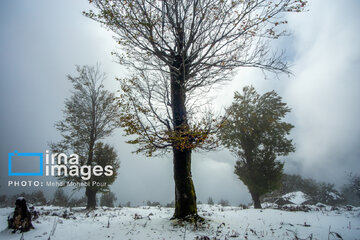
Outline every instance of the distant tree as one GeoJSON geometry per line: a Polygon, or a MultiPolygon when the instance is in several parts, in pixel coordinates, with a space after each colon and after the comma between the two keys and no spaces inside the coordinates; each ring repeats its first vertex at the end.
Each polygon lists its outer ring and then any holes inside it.
{"type": "Polygon", "coordinates": [[[127,207],[131,207],[131,202],[129,201],[124,205],[127,207]]]}
{"type": "Polygon", "coordinates": [[[114,207],[114,204],[117,199],[114,193],[110,191],[109,192],[105,192],[101,195],[100,202],[100,206],[113,207],[114,207]]]}
{"type": "Polygon", "coordinates": [[[42,191],[41,190],[37,190],[39,191],[32,192],[29,197],[29,200],[28,201],[35,205],[41,206],[39,205],[44,205],[48,202],[47,201],[42,191]]]}
{"type": "Polygon", "coordinates": [[[299,175],[293,174],[287,174],[283,173],[281,180],[281,183],[278,189],[275,190],[270,193],[266,194],[267,197],[271,196],[276,197],[278,197],[288,193],[297,191],[301,191],[309,196],[316,196],[318,191],[318,183],[314,179],[308,178],[304,178],[299,175]]]}
{"type": "Polygon", "coordinates": [[[166,204],[166,207],[170,208],[174,208],[175,207],[175,203],[176,202],[172,201],[171,202],[166,204]]]}
{"type": "Polygon", "coordinates": [[[55,191],[54,196],[52,202],[53,205],[58,206],[67,206],[68,200],[69,199],[68,196],[67,196],[62,188],[59,188],[55,191]]]}
{"type": "Polygon", "coordinates": [[[330,205],[338,205],[344,203],[344,198],[340,192],[336,190],[334,184],[324,182],[320,182],[310,178],[303,178],[298,175],[292,175],[284,174],[282,182],[282,187],[279,189],[282,189],[282,194],[285,194],[291,192],[297,191],[301,191],[306,194],[309,198],[307,203],[311,204],[315,204],[319,202],[330,205]]]}
{"type": "Polygon", "coordinates": [[[343,190],[341,193],[335,188],[334,184],[324,182],[320,182],[310,178],[304,178],[299,175],[283,174],[281,181],[280,187],[271,193],[265,194],[264,198],[268,200],[280,197],[285,194],[292,192],[300,191],[306,194],[308,198],[305,203],[310,204],[315,204],[319,202],[330,205],[337,205],[345,203],[344,195],[345,197],[343,190]]]}
{"type": "Polygon", "coordinates": [[[297,191],[301,191],[308,194],[309,193],[316,193],[317,189],[316,185],[317,185],[315,181],[311,179],[305,179],[303,178],[299,175],[295,175],[283,174],[282,179],[282,183],[280,189],[282,194],[284,194],[297,191]]]}
{"type": "Polygon", "coordinates": [[[212,197],[209,197],[207,201],[207,204],[212,205],[214,205],[214,201],[213,201],[212,197]]]}
{"type": "Polygon", "coordinates": [[[8,197],[9,206],[14,206],[14,205],[16,201],[19,197],[25,198],[25,199],[28,203],[32,203],[32,202],[28,200],[31,199],[31,194],[25,193],[26,192],[22,192],[19,194],[15,194],[11,196],[8,197]]]}
{"type": "Polygon", "coordinates": [[[73,198],[69,200],[68,205],[70,207],[81,207],[86,206],[87,202],[87,198],[84,196],[80,198],[73,198]]]}
{"type": "Polygon", "coordinates": [[[248,205],[240,203],[239,206],[240,208],[244,209],[248,209],[248,205]]]}
{"type": "Polygon", "coordinates": [[[28,197],[28,195],[24,192],[23,192],[19,194],[13,194],[15,195],[8,196],[8,204],[6,205],[13,207],[15,205],[16,199],[20,197],[24,197],[27,201],[28,197]]]}
{"type": "Polygon", "coordinates": [[[229,206],[230,205],[228,200],[222,199],[221,199],[218,204],[224,207],[225,206],[229,206]]]}
{"type": "Polygon", "coordinates": [[[279,187],[283,170],[283,163],[277,160],[277,156],[285,156],[294,151],[294,147],[291,140],[286,138],[293,126],[291,124],[281,121],[290,110],[277,94],[274,91],[268,92],[263,95],[259,95],[252,86],[243,88],[243,95],[235,91],[234,101],[230,107],[226,110],[227,118],[225,126],[220,131],[220,137],[224,146],[228,148],[238,159],[235,166],[235,173],[239,178],[248,188],[253,200],[255,208],[261,208],[260,197],[266,193],[270,192],[279,187]]]}
{"type": "Polygon", "coordinates": [[[41,190],[37,190],[39,191],[36,191],[29,193],[22,192],[22,193],[9,196],[3,195],[0,198],[0,206],[12,206],[14,205],[17,198],[21,197],[25,198],[28,204],[31,204],[39,206],[42,205],[46,205],[47,203],[47,201],[42,191],[41,190]]]}
{"type": "Polygon", "coordinates": [[[356,175],[350,174],[348,177],[348,183],[344,185],[341,189],[341,192],[345,199],[345,202],[348,204],[356,206],[360,206],[360,175],[356,175]]]}
{"type": "MultiPolygon", "coordinates": [[[[98,64],[94,67],[86,66],[82,67],[78,66],[77,71],[79,75],[75,77],[68,75],[68,79],[71,81],[75,90],[70,98],[65,100],[64,120],[59,121],[55,125],[57,130],[61,132],[63,139],[60,143],[49,144],[53,152],[61,153],[64,152],[77,153],[80,157],[80,166],[86,165],[91,166],[97,164],[103,161],[115,163],[115,153],[108,145],[98,145],[98,149],[103,146],[109,156],[104,158],[95,160],[94,155],[96,143],[100,140],[110,135],[119,125],[119,116],[118,107],[114,100],[114,94],[104,89],[103,82],[105,78],[105,74],[100,72],[100,68],[98,64]]],[[[87,209],[95,208],[96,204],[96,195],[98,188],[91,186],[92,178],[84,180],[80,177],[62,176],[60,178],[67,181],[79,182],[88,184],[85,191],[87,198],[87,209]]],[[[109,177],[102,175],[101,181],[105,181],[109,177]]],[[[114,174],[117,169],[114,166],[114,174]]],[[[101,177],[95,177],[98,179],[101,177]]],[[[113,180],[108,181],[113,182],[113,180]]]]}
{"type": "Polygon", "coordinates": [[[350,185],[352,188],[357,197],[360,199],[360,175],[351,175],[349,176],[350,180],[350,185]]]}
{"type": "Polygon", "coordinates": [[[320,183],[318,183],[318,190],[315,196],[312,196],[312,199],[314,203],[321,202],[319,203],[324,203],[332,206],[342,204],[344,201],[345,200],[339,191],[336,190],[334,184],[322,182],[320,183]]]}
{"type": "Polygon", "coordinates": [[[70,207],[77,207],[78,205],[77,204],[77,200],[79,199],[75,198],[72,198],[68,200],[67,206],[70,207]]]}
{"type": "Polygon", "coordinates": [[[7,195],[3,194],[4,195],[0,195],[0,207],[4,207],[8,206],[8,199],[7,195]]]}
{"type": "Polygon", "coordinates": [[[149,199],[146,204],[148,205],[146,206],[161,206],[160,202],[155,202],[157,201],[151,202],[149,199]]]}
{"type": "Polygon", "coordinates": [[[217,146],[215,133],[220,124],[210,112],[202,114],[208,91],[217,84],[228,80],[237,67],[253,67],[276,73],[289,72],[286,62],[281,55],[271,51],[269,41],[283,35],[283,28],[279,27],[288,21],[284,20],[285,12],[301,12],[307,1],[299,0],[247,1],[239,0],[214,1],[210,0],[178,0],[164,1],[142,0],[123,1],[91,0],[90,2],[99,10],[97,14],[90,10],[85,15],[97,21],[116,34],[115,39],[124,51],[115,54],[121,63],[131,67],[134,71],[134,76],[121,80],[120,106],[122,114],[121,119],[126,135],[138,135],[127,143],[138,144],[137,152],[142,152],[150,156],[156,153],[172,152],[173,156],[175,188],[175,212],[173,217],[188,220],[197,218],[196,196],[191,173],[191,154],[196,149],[211,149],[217,146]]]}

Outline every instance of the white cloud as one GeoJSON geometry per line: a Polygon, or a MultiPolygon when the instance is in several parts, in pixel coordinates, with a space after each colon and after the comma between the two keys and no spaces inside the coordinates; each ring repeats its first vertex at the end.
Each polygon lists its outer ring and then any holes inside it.
{"type": "Polygon", "coordinates": [[[233,81],[219,92],[217,102],[219,108],[226,106],[231,103],[234,91],[241,91],[243,86],[251,84],[261,93],[273,90],[277,91],[293,110],[288,119],[296,126],[291,135],[297,147],[296,153],[289,155],[285,167],[288,171],[301,174],[321,180],[344,183],[346,172],[358,172],[360,168],[358,161],[360,157],[358,147],[360,143],[360,126],[358,122],[360,115],[360,108],[358,104],[360,100],[360,67],[360,33],[358,25],[360,21],[359,10],[359,2],[355,1],[311,1],[308,12],[296,14],[289,14],[289,29],[293,36],[274,43],[286,48],[287,52],[296,54],[290,57],[294,76],[290,77],[284,76],[279,79],[265,79],[261,72],[253,69],[241,69],[233,81]]]}
{"type": "Polygon", "coordinates": [[[360,99],[359,91],[360,87],[359,77],[360,73],[359,65],[360,61],[360,46],[356,43],[360,42],[360,36],[358,25],[360,19],[356,10],[354,1],[341,2],[337,1],[327,1],[325,6],[324,1],[314,1],[310,7],[310,11],[303,16],[290,17],[290,27],[294,33],[294,46],[296,50],[294,74],[294,79],[290,81],[284,93],[285,98],[292,107],[296,127],[294,136],[297,144],[297,151],[295,155],[298,161],[302,161],[304,173],[310,176],[332,181],[342,181],[345,171],[358,171],[359,167],[352,155],[357,155],[357,146],[359,142],[360,127],[357,120],[360,115],[360,109],[357,105],[360,99]],[[323,176],[317,175],[320,170],[323,176]]]}

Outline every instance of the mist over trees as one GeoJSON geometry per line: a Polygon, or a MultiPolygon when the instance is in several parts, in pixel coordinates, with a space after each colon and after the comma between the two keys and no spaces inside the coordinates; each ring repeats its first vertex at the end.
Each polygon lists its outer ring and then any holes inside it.
{"type": "Polygon", "coordinates": [[[11,195],[4,195],[6,194],[0,195],[0,207],[7,207],[12,206],[14,205],[17,198],[21,196],[25,198],[28,202],[36,206],[46,205],[48,203],[46,197],[45,199],[44,193],[41,190],[35,191],[28,193],[23,192],[19,194],[11,195]]]}
{"type": "Polygon", "coordinates": [[[117,199],[114,193],[110,191],[106,192],[105,192],[101,195],[100,200],[100,206],[113,207],[115,206],[115,203],[117,199]]]}
{"type": "Polygon", "coordinates": [[[213,201],[212,197],[209,197],[207,201],[207,204],[212,205],[214,205],[214,201],[213,201]]]}
{"type": "MultiPolygon", "coordinates": [[[[64,119],[55,124],[56,129],[61,133],[63,139],[59,142],[50,144],[51,152],[60,153],[76,153],[79,157],[78,166],[91,166],[98,165],[102,166],[109,165],[113,166],[113,176],[108,176],[102,175],[102,177],[93,175],[88,179],[84,179],[80,175],[76,176],[65,175],[62,171],[59,175],[59,179],[76,183],[87,183],[86,189],[87,205],[88,210],[96,207],[96,194],[99,190],[106,191],[109,184],[113,183],[117,175],[117,170],[119,166],[116,153],[112,147],[98,141],[108,136],[119,126],[119,116],[118,107],[114,99],[114,94],[104,89],[103,82],[105,78],[105,74],[100,71],[100,65],[93,66],[77,66],[76,70],[79,76],[72,76],[68,75],[68,80],[72,82],[74,89],[73,94],[70,98],[65,100],[64,119]],[[91,182],[96,180],[102,182],[107,182],[106,186],[100,187],[91,185],[91,182]]],[[[76,185],[75,190],[82,188],[82,185],[76,185]]],[[[68,169],[71,167],[67,164],[68,169]]]]}
{"type": "Polygon", "coordinates": [[[197,149],[213,149],[218,143],[215,134],[220,124],[210,111],[205,111],[207,93],[214,85],[229,80],[234,69],[241,67],[253,67],[276,73],[289,73],[288,65],[281,54],[272,54],[269,43],[271,39],[276,39],[284,34],[280,26],[288,22],[283,17],[285,12],[301,12],[307,2],[292,0],[264,1],[220,1],[206,0],[152,1],[148,0],[120,1],[95,0],[90,2],[98,9],[97,13],[90,10],[84,15],[100,23],[108,29],[114,32],[116,40],[123,51],[114,53],[120,63],[129,66],[135,72],[132,77],[120,80],[122,90],[119,101],[121,110],[121,124],[127,135],[136,135],[136,138],[127,142],[138,146],[137,153],[143,152],[148,156],[172,151],[174,168],[175,192],[175,209],[174,218],[187,219],[197,218],[196,194],[191,175],[191,160],[192,152],[197,149]]]}
{"type": "Polygon", "coordinates": [[[220,138],[225,147],[229,149],[234,154],[237,159],[234,172],[239,178],[248,188],[253,200],[255,208],[261,208],[260,197],[265,194],[274,190],[279,187],[283,171],[283,163],[276,159],[280,156],[285,156],[295,150],[291,140],[286,137],[294,126],[289,123],[283,121],[283,119],[290,110],[275,91],[268,92],[262,95],[258,94],[251,85],[250,87],[244,87],[242,93],[235,92],[234,96],[234,100],[230,107],[226,109],[226,122],[220,130],[220,138]]]}
{"type": "Polygon", "coordinates": [[[62,188],[57,188],[54,194],[53,198],[51,202],[52,205],[66,207],[64,206],[68,206],[67,205],[69,198],[67,194],[66,194],[62,188]]]}
{"type": "MultiPolygon", "coordinates": [[[[314,204],[321,203],[333,206],[335,205],[344,204],[359,205],[359,198],[357,203],[353,201],[355,199],[351,197],[346,197],[344,190],[348,187],[350,182],[342,186],[341,191],[340,191],[335,188],[334,184],[319,181],[309,178],[304,178],[299,175],[293,174],[283,174],[279,188],[272,192],[264,195],[263,199],[266,201],[271,200],[273,198],[281,197],[283,195],[292,192],[300,191],[306,194],[308,198],[305,204],[314,204]]],[[[349,188],[349,190],[354,191],[354,188],[349,188]]]]}
{"type": "Polygon", "coordinates": [[[352,205],[359,206],[360,206],[360,175],[353,174],[349,174],[348,179],[348,183],[344,185],[341,189],[341,192],[347,203],[352,205]]]}
{"type": "Polygon", "coordinates": [[[87,205],[87,200],[86,196],[81,196],[83,197],[77,198],[73,197],[68,200],[67,206],[70,207],[83,207],[87,205]]]}

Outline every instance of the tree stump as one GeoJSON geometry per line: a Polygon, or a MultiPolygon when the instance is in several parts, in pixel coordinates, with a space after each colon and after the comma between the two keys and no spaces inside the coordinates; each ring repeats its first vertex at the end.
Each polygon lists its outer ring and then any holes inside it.
{"type": "Polygon", "coordinates": [[[15,204],[15,208],[12,218],[10,215],[8,218],[8,227],[9,229],[13,229],[13,233],[14,233],[18,230],[21,232],[25,232],[30,230],[30,229],[34,228],[31,222],[31,213],[29,212],[25,198],[21,197],[20,197],[16,200],[15,204]]]}

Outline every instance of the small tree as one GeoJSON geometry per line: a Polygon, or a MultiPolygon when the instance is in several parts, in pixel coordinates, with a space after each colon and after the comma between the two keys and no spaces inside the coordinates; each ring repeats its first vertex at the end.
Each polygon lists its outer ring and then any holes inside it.
{"type": "Polygon", "coordinates": [[[360,206],[360,177],[359,175],[355,175],[351,174],[348,177],[348,183],[344,185],[341,189],[341,192],[345,199],[346,203],[352,205],[356,206],[360,206]]]}
{"type": "Polygon", "coordinates": [[[69,199],[71,200],[68,202],[68,206],[71,207],[81,207],[86,206],[87,202],[87,198],[84,196],[78,199],[76,198],[69,199]]]}
{"type": "Polygon", "coordinates": [[[41,205],[45,205],[47,201],[42,191],[40,190],[33,192],[30,194],[30,198],[29,200],[32,204],[40,206],[41,205]]]}
{"type": "MultiPolygon", "coordinates": [[[[60,131],[63,138],[61,142],[49,145],[53,152],[74,152],[80,156],[80,166],[86,165],[90,166],[98,164],[101,165],[107,163],[113,165],[113,170],[114,174],[110,177],[104,176],[98,177],[94,176],[85,180],[80,177],[60,176],[61,179],[74,182],[87,183],[86,189],[87,205],[87,209],[95,208],[96,204],[96,194],[99,188],[90,184],[96,179],[102,182],[112,183],[115,179],[116,175],[116,171],[119,165],[117,165],[116,154],[113,149],[109,145],[95,144],[100,140],[110,135],[115,128],[119,126],[119,119],[118,106],[114,101],[115,95],[104,89],[103,82],[105,78],[105,74],[100,72],[100,68],[98,64],[94,67],[86,66],[81,67],[77,67],[78,76],[74,77],[69,75],[68,78],[73,84],[75,90],[70,98],[65,100],[64,120],[59,121],[55,125],[58,131],[60,131]],[[94,157],[95,147],[97,145],[97,157],[94,157]]],[[[102,190],[107,190],[106,187],[102,190]]]]}
{"type": "Polygon", "coordinates": [[[114,203],[117,199],[114,193],[110,191],[108,192],[103,193],[100,199],[100,206],[113,207],[114,207],[114,203]]]}
{"type": "Polygon", "coordinates": [[[160,202],[155,202],[157,201],[151,202],[149,199],[146,203],[147,206],[152,206],[156,207],[157,206],[161,206],[160,202]]]}
{"type": "Polygon", "coordinates": [[[91,181],[93,181],[101,183],[101,186],[92,186],[92,191],[96,193],[101,192],[101,193],[105,193],[109,191],[109,186],[115,181],[118,174],[118,170],[120,166],[120,163],[117,157],[117,154],[112,146],[105,144],[101,142],[99,142],[95,144],[94,153],[93,164],[97,165],[102,166],[103,170],[106,166],[112,166],[113,168],[113,174],[109,176],[102,176],[104,175],[97,176],[95,175],[91,177],[91,181]]]}
{"type": "Polygon", "coordinates": [[[165,207],[172,208],[176,207],[175,206],[175,202],[173,201],[169,202],[171,203],[167,203],[165,207]]]}
{"type": "Polygon", "coordinates": [[[283,170],[283,163],[277,161],[277,156],[285,156],[294,151],[294,147],[291,140],[286,138],[293,126],[290,124],[282,121],[282,119],[290,110],[277,94],[274,91],[268,92],[261,96],[257,93],[253,87],[244,87],[242,95],[235,91],[234,101],[230,107],[226,110],[227,116],[227,122],[220,132],[220,137],[223,143],[238,159],[235,166],[235,173],[239,178],[248,188],[254,202],[254,208],[261,208],[260,200],[260,196],[275,189],[279,186],[283,170]]]}
{"type": "Polygon", "coordinates": [[[353,190],[355,194],[358,198],[359,200],[360,198],[360,175],[354,175],[350,174],[349,179],[349,183],[351,184],[349,184],[353,190]]]}
{"type": "Polygon", "coordinates": [[[229,206],[230,205],[228,200],[224,199],[221,199],[218,204],[224,207],[225,206],[229,206]]]}
{"type": "Polygon", "coordinates": [[[318,202],[333,206],[341,204],[345,202],[345,200],[341,193],[336,190],[334,186],[334,184],[322,182],[318,183],[318,191],[316,195],[313,199],[314,200],[315,200],[314,204],[318,202]]]}
{"type": "Polygon", "coordinates": [[[69,200],[68,196],[67,196],[62,188],[59,188],[55,191],[54,196],[52,202],[53,205],[58,206],[67,206],[68,200],[69,200]]]}
{"type": "Polygon", "coordinates": [[[212,197],[209,197],[207,203],[207,204],[212,205],[214,205],[214,201],[213,201],[212,197]]]}
{"type": "Polygon", "coordinates": [[[7,207],[8,205],[8,199],[7,195],[3,194],[4,195],[0,195],[0,207],[7,207]]]}

